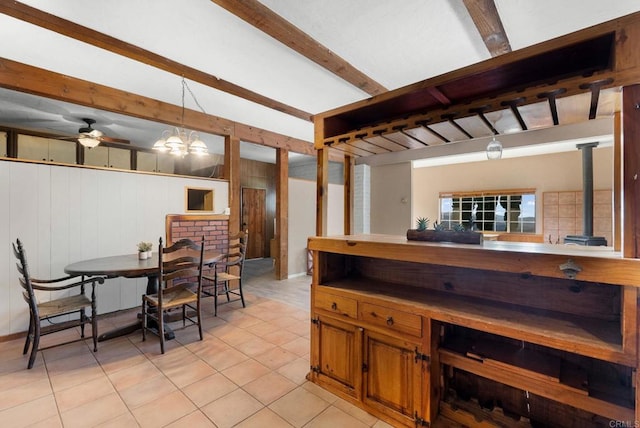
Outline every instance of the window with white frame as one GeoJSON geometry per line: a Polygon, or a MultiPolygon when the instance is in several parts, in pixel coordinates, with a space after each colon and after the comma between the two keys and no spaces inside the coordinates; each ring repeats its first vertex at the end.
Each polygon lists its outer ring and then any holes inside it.
{"type": "Polygon", "coordinates": [[[525,189],[523,190],[503,190],[476,192],[457,192],[441,193],[439,207],[440,211],[439,218],[439,223],[443,225],[445,229],[453,229],[455,225],[462,224],[467,230],[500,232],[507,233],[535,233],[536,221],[536,206],[535,189],[525,189]]]}

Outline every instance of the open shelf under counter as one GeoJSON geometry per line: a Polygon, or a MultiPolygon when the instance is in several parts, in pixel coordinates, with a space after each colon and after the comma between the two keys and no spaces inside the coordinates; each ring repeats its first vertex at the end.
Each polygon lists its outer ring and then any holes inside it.
{"type": "Polygon", "coordinates": [[[580,268],[576,275],[577,280],[640,287],[640,259],[632,259],[624,258],[611,247],[593,247],[573,245],[560,245],[522,242],[484,241],[481,245],[410,241],[404,236],[373,234],[363,234],[327,237],[309,237],[308,248],[312,250],[350,255],[359,255],[383,259],[435,264],[455,267],[479,269],[489,269],[499,272],[506,272],[563,279],[567,278],[567,274],[559,267],[571,260],[580,268]]]}
{"type": "Polygon", "coordinates": [[[510,370],[490,365],[486,365],[479,361],[443,348],[440,352],[440,363],[454,367],[477,375],[492,380],[545,397],[567,403],[577,408],[585,410],[616,420],[634,420],[634,410],[632,402],[628,407],[580,392],[561,383],[557,383],[530,376],[525,371],[514,368],[510,370]]]}
{"type": "Polygon", "coordinates": [[[563,313],[546,311],[481,299],[471,298],[399,284],[377,281],[367,278],[345,278],[324,283],[320,286],[334,293],[354,298],[360,301],[391,302],[397,307],[408,312],[419,313],[431,319],[484,331],[574,353],[630,366],[635,366],[636,357],[635,352],[624,353],[619,321],[606,321],[563,313]]]}

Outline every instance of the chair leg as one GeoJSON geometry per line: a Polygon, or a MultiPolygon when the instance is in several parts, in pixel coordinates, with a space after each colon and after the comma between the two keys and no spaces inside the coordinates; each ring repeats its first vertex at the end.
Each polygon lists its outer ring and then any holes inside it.
{"type": "Polygon", "coordinates": [[[224,292],[226,293],[227,301],[228,302],[230,302],[229,287],[229,283],[230,282],[226,281],[224,283],[224,292]]]}
{"type": "Polygon", "coordinates": [[[157,308],[158,333],[160,338],[161,352],[163,355],[165,352],[165,346],[164,325],[164,311],[159,308],[157,308]]]}
{"type": "Polygon", "coordinates": [[[28,332],[25,340],[25,344],[23,350],[23,355],[27,355],[26,354],[29,348],[33,334],[34,326],[33,316],[30,312],[30,316],[28,332]]]}
{"type": "Polygon", "coordinates": [[[160,336],[160,353],[164,354],[164,312],[159,309],[158,310],[158,333],[160,336]]]}
{"type": "Polygon", "coordinates": [[[146,332],[148,323],[147,318],[146,309],[146,305],[143,296],[142,302],[142,306],[141,310],[142,316],[142,341],[146,341],[146,332]]]}
{"type": "Polygon", "coordinates": [[[214,286],[214,316],[217,316],[218,296],[218,286],[217,282],[214,286]]]}
{"type": "Polygon", "coordinates": [[[203,340],[203,336],[201,318],[201,303],[199,299],[197,302],[196,308],[197,316],[197,320],[199,332],[200,340],[203,340]]]}
{"type": "Polygon", "coordinates": [[[87,319],[86,317],[85,308],[81,308],[83,309],[80,309],[80,322],[81,334],[81,338],[84,338],[85,336],[85,323],[87,319]]]}
{"type": "Polygon", "coordinates": [[[246,307],[244,298],[242,288],[242,279],[239,279],[238,282],[238,289],[242,304],[243,308],[245,308],[246,307]]]}
{"type": "Polygon", "coordinates": [[[94,348],[94,352],[97,352],[97,339],[98,335],[97,320],[97,311],[95,301],[94,299],[92,302],[92,315],[91,320],[92,332],[92,336],[94,348]]]}
{"type": "Polygon", "coordinates": [[[28,364],[28,369],[32,368],[35,361],[36,355],[38,350],[40,337],[40,326],[39,322],[34,322],[34,332],[33,343],[31,352],[28,364]]]}

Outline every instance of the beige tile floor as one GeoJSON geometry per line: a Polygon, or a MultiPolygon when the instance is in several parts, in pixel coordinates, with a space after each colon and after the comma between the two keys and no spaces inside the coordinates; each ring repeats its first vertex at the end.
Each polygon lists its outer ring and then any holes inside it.
{"type": "MultiPolygon", "coordinates": [[[[196,327],[176,331],[176,340],[167,342],[166,354],[160,354],[158,338],[152,335],[143,343],[139,331],[128,336],[100,343],[98,353],[93,353],[88,341],[61,346],[40,352],[33,370],[26,370],[27,359],[22,354],[23,339],[0,342],[0,426],[5,427],[266,427],[385,427],[389,425],[305,380],[309,365],[308,296],[309,276],[285,281],[272,281],[267,271],[245,282],[247,306],[244,310],[238,302],[220,306],[217,318],[212,316],[212,299],[205,299],[204,340],[200,342],[196,327]]],[[[137,309],[100,319],[99,328],[103,331],[135,320],[137,309]]],[[[75,332],[69,331],[43,337],[44,342],[56,341],[75,332]]]]}

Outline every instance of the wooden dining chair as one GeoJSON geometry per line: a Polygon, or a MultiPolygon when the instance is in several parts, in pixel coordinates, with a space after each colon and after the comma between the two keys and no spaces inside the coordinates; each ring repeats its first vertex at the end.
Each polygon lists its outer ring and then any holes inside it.
{"type": "Polygon", "coordinates": [[[23,290],[23,296],[29,307],[30,318],[28,331],[23,350],[24,356],[32,346],[27,368],[32,369],[38,351],[61,345],[84,340],[85,336],[85,324],[91,323],[93,346],[93,351],[97,352],[97,317],[95,289],[97,284],[105,283],[103,277],[94,277],[86,279],[77,276],[68,276],[56,279],[43,280],[31,277],[24,248],[21,241],[17,238],[16,243],[12,243],[14,255],[18,259],[17,268],[21,276],[19,280],[23,290]],[[69,340],[40,348],[40,337],[49,334],[76,327],[80,327],[80,337],[74,340],[69,340]],[[36,291],[51,292],[74,289],[78,289],[78,293],[46,301],[39,302],[36,296],[36,291]],[[89,298],[85,293],[85,287],[88,283],[92,286],[89,298]],[[86,315],[86,310],[91,307],[91,316],[86,315]],[[69,320],[60,320],[65,315],[69,320]],[[44,321],[49,324],[42,325],[44,321]]]}
{"type": "Polygon", "coordinates": [[[160,339],[161,353],[165,353],[165,312],[177,308],[182,308],[183,329],[186,325],[186,321],[198,326],[200,339],[203,339],[201,320],[201,305],[204,240],[204,235],[199,245],[189,239],[182,239],[170,246],[164,248],[162,238],[159,239],[158,261],[158,293],[142,296],[142,327],[143,341],[146,340],[146,333],[149,328],[149,320],[154,320],[158,327],[157,333],[160,339]],[[187,307],[195,312],[195,318],[187,313],[187,307]]]}
{"type": "Polygon", "coordinates": [[[223,254],[219,260],[214,264],[213,275],[203,275],[203,296],[214,296],[214,315],[217,316],[217,310],[219,302],[218,296],[226,295],[226,303],[237,301],[242,301],[242,308],[246,307],[242,289],[242,276],[248,239],[248,231],[241,231],[236,234],[229,237],[229,244],[227,253],[223,254]],[[239,296],[232,300],[229,295],[239,296]]]}

